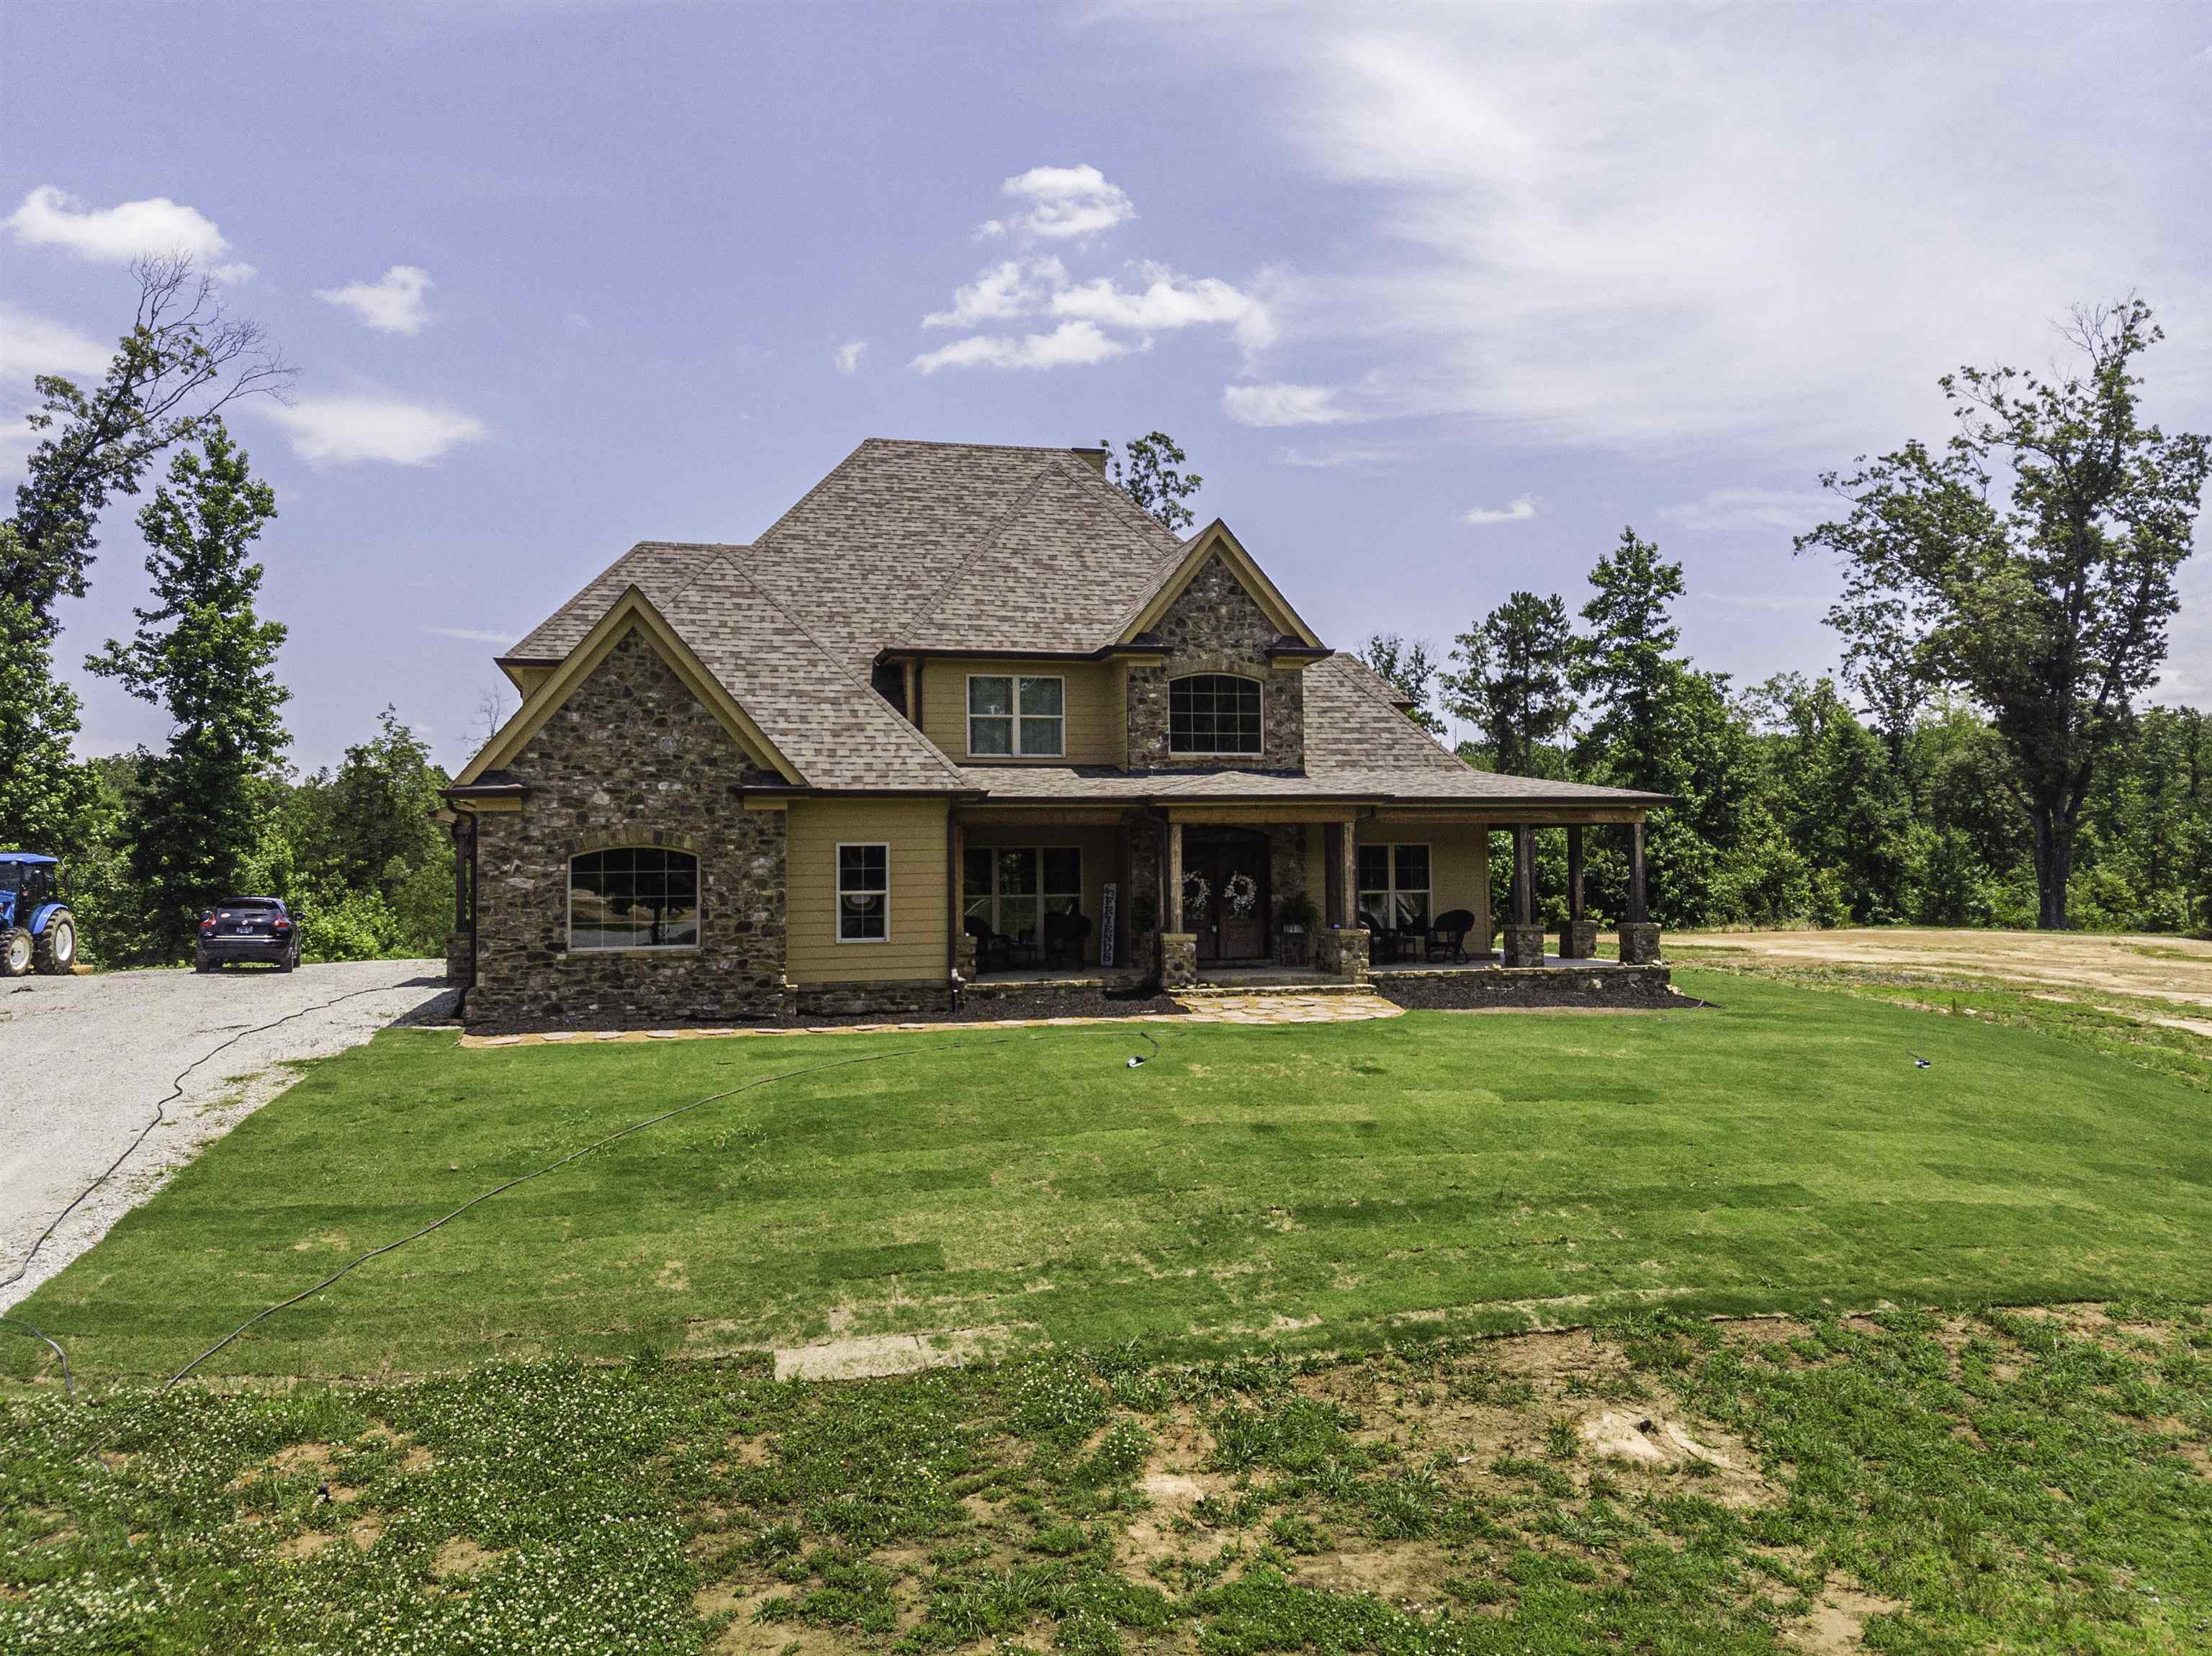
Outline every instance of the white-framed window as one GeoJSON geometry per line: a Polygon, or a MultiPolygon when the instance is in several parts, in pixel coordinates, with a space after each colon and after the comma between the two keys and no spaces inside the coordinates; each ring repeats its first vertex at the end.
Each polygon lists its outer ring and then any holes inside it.
{"type": "Polygon", "coordinates": [[[594,851],[573,857],[569,863],[568,946],[572,951],[696,948],[700,939],[698,858],[689,852],[654,846],[628,846],[594,851]]]}
{"type": "Polygon", "coordinates": [[[973,674],[968,676],[968,750],[970,756],[992,757],[1064,755],[1065,683],[1060,676],[973,674]]]}
{"type": "Polygon", "coordinates": [[[838,943],[882,943],[889,941],[889,846],[883,842],[841,843],[837,844],[836,939],[838,943]]]}
{"type": "Polygon", "coordinates": [[[1081,913],[1082,885],[1081,851],[1077,846],[1005,847],[969,846],[964,849],[963,866],[963,920],[981,919],[992,931],[1006,935],[1017,947],[1042,946],[1043,918],[1054,914],[1081,913]]]}
{"type": "Polygon", "coordinates": [[[1169,686],[1169,743],[1170,753],[1188,755],[1260,755],[1264,748],[1261,684],[1253,679],[1226,674],[1194,674],[1172,680],[1169,686]]]}
{"type": "Polygon", "coordinates": [[[1358,906],[1364,922],[1372,930],[1425,930],[1431,915],[1431,883],[1430,846],[1425,844],[1362,844],[1358,848],[1358,906]]]}

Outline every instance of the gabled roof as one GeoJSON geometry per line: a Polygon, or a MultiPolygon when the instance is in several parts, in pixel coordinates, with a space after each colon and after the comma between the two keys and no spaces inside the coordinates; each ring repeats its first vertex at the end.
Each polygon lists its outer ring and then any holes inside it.
{"type": "Polygon", "coordinates": [[[1283,635],[1313,651],[1322,650],[1320,640],[1218,518],[1182,545],[1180,555],[1171,563],[1164,565],[1135,596],[1123,614],[1115,642],[1127,644],[1156,625],[1212,557],[1219,556],[1283,635]]]}
{"type": "MultiPolygon", "coordinates": [[[[966,787],[957,771],[931,743],[842,664],[747,575],[724,548],[695,548],[688,577],[676,580],[665,562],[646,561],[664,586],[658,602],[633,582],[585,625],[560,668],[546,679],[455,780],[462,787],[511,760],[625,631],[638,626],[750,753],[793,786],[826,789],[942,792],[966,787]]],[[[535,634],[558,641],[590,611],[583,595],[535,634]]]]}

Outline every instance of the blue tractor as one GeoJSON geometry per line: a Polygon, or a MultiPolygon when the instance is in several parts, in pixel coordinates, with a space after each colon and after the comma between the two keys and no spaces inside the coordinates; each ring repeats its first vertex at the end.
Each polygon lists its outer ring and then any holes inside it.
{"type": "Polygon", "coordinates": [[[60,866],[57,858],[23,852],[0,852],[0,978],[18,978],[33,971],[55,975],[68,974],[76,963],[76,936],[73,913],[58,895],[60,866]]]}

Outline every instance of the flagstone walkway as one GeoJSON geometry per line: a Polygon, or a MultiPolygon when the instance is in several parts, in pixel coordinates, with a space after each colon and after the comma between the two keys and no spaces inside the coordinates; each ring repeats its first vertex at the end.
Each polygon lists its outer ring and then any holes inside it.
{"type": "Polygon", "coordinates": [[[1122,1017],[1075,1016],[956,1022],[910,1022],[793,1027],[689,1028],[639,1031],[560,1031],[528,1034],[465,1035],[458,1044],[465,1048],[501,1048],[528,1046],[598,1043],[640,1043],[666,1040],[820,1034],[953,1032],[972,1030],[1109,1025],[1150,1022],[1230,1024],[1276,1026],[1364,1021],[1400,1016],[1405,1009],[1372,994],[1211,994],[1176,998],[1183,1014],[1145,1013],[1122,1017]]]}

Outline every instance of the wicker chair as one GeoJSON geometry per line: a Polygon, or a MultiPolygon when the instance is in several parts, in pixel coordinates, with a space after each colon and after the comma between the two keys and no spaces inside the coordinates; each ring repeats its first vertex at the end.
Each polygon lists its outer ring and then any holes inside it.
{"type": "Polygon", "coordinates": [[[1433,961],[1448,956],[1453,962],[1464,962],[1467,958],[1464,944],[1466,937],[1475,923],[1472,911],[1455,909],[1437,916],[1427,927],[1424,941],[1424,953],[1426,960],[1433,961]]]}

